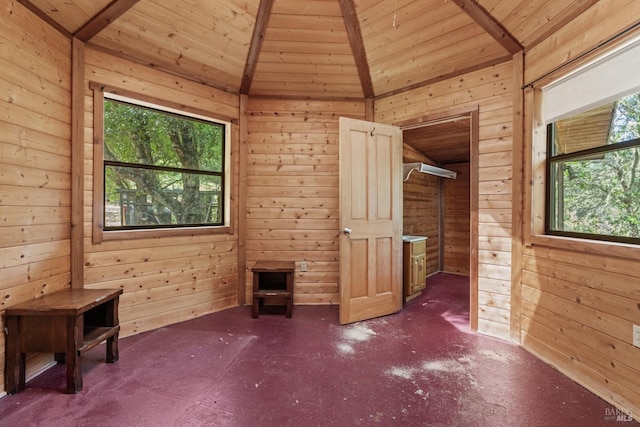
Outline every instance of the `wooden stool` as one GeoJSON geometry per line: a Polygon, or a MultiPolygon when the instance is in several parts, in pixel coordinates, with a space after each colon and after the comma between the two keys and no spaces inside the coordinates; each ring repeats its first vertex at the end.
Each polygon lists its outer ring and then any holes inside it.
{"type": "Polygon", "coordinates": [[[267,298],[284,298],[286,303],[286,317],[290,319],[292,315],[293,297],[293,279],[295,268],[295,262],[291,261],[259,261],[252,267],[253,277],[253,297],[252,318],[257,318],[259,310],[259,302],[267,298]]]}

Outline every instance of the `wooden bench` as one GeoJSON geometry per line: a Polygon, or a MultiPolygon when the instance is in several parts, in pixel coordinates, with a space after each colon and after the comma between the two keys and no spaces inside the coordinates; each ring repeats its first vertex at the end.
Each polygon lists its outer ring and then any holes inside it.
{"type": "Polygon", "coordinates": [[[83,289],[65,289],[11,307],[5,311],[7,332],[6,343],[6,393],[17,393],[25,389],[25,374],[26,354],[34,352],[55,354],[55,360],[59,363],[66,363],[66,393],[75,393],[83,387],[80,360],[81,356],[94,347],[106,340],[106,363],[112,363],[118,360],[118,337],[120,329],[118,317],[118,302],[123,290],[83,289]]]}
{"type": "Polygon", "coordinates": [[[293,279],[295,268],[295,262],[291,261],[259,261],[252,267],[253,277],[253,300],[252,317],[257,319],[259,312],[259,304],[266,299],[284,298],[286,306],[286,317],[291,318],[292,314],[293,298],[293,279]]]}

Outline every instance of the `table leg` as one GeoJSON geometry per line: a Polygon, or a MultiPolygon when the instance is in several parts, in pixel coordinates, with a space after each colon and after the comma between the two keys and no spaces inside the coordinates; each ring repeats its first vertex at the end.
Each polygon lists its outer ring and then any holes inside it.
{"type": "Polygon", "coordinates": [[[287,302],[286,315],[287,319],[292,317],[293,297],[293,272],[289,272],[287,273],[286,274],[286,289],[289,294],[288,293],[287,302]]]}
{"type": "Polygon", "coordinates": [[[106,344],[106,363],[115,363],[119,359],[118,344],[118,332],[112,337],[108,338],[106,344]]]}
{"type": "Polygon", "coordinates": [[[259,289],[259,273],[255,272],[253,274],[253,295],[252,314],[252,318],[258,318],[259,312],[259,299],[260,298],[256,297],[256,293],[259,289]]]}
{"type": "Polygon", "coordinates": [[[82,344],[83,340],[83,334],[84,314],[76,316],[67,316],[67,328],[66,363],[66,392],[72,394],[81,390],[83,386],[79,351],[78,350],[82,344]]]}
{"type": "Polygon", "coordinates": [[[252,314],[252,318],[258,318],[259,306],[259,298],[254,295],[253,297],[252,314]]]}
{"type": "MultiPolygon", "coordinates": [[[[106,363],[112,363],[116,362],[119,358],[118,342],[119,332],[116,332],[113,337],[107,339],[106,348],[106,363]]],[[[106,325],[111,327],[119,325],[118,312],[118,305],[119,299],[115,298],[107,303],[106,312],[106,325]]]]}
{"type": "Polygon", "coordinates": [[[26,355],[21,353],[20,349],[18,327],[18,316],[7,316],[6,321],[7,334],[6,337],[6,376],[5,387],[8,394],[17,393],[25,388],[25,371],[26,355]]]}

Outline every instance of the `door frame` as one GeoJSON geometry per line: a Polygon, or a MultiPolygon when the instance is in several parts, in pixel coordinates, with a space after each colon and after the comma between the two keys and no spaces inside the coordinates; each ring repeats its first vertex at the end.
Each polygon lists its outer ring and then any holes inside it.
{"type": "Polygon", "coordinates": [[[475,332],[478,330],[478,232],[479,222],[478,218],[479,182],[479,104],[457,108],[446,109],[428,113],[417,118],[391,123],[403,129],[414,128],[423,125],[435,124],[440,121],[444,121],[458,117],[470,117],[470,122],[470,202],[470,277],[470,299],[469,303],[470,317],[470,329],[475,332]]]}

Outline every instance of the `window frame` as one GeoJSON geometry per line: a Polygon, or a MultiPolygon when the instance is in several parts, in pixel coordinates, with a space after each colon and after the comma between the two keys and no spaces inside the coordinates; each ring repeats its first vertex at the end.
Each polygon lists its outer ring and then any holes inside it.
{"type": "Polygon", "coordinates": [[[561,162],[575,160],[580,160],[587,157],[599,154],[606,154],[611,152],[640,147],[640,138],[623,141],[619,143],[606,145],[559,155],[553,156],[552,144],[555,137],[555,122],[547,124],[546,171],[545,218],[545,234],[549,235],[569,237],[592,240],[625,243],[640,245],[640,238],[603,234],[575,232],[563,230],[559,230],[551,228],[553,211],[557,207],[553,200],[553,192],[552,187],[555,183],[552,165],[557,162],[561,162]]]}
{"type": "Polygon", "coordinates": [[[133,92],[94,82],[90,82],[89,86],[93,93],[93,192],[92,239],[93,243],[100,243],[104,241],[175,236],[188,236],[214,234],[233,234],[231,204],[232,206],[231,183],[233,176],[231,166],[231,131],[233,119],[179,104],[154,98],[133,92]],[[133,105],[196,119],[208,121],[224,125],[225,131],[223,173],[222,179],[224,196],[222,201],[223,211],[223,225],[196,225],[149,227],[126,229],[104,229],[104,179],[105,164],[104,153],[104,102],[105,98],[128,103],[133,105]]]}
{"type": "Polygon", "coordinates": [[[639,38],[640,33],[634,33],[611,41],[605,50],[604,46],[586,53],[523,86],[524,110],[524,161],[523,200],[527,201],[523,207],[523,244],[529,248],[539,248],[549,256],[554,256],[555,250],[571,250],[601,256],[611,256],[629,259],[640,259],[640,245],[616,241],[597,240],[548,234],[544,231],[546,226],[547,152],[547,126],[544,119],[543,97],[542,88],[559,80],[588,63],[594,62],[639,38]]]}

